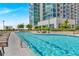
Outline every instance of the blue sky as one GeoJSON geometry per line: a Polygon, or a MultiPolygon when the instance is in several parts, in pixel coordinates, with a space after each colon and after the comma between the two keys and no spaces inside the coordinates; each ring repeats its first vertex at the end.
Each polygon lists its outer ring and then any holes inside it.
{"type": "Polygon", "coordinates": [[[27,3],[0,3],[0,28],[1,30],[3,25],[2,22],[4,19],[5,21],[5,23],[4,24],[8,26],[14,26],[15,29],[17,24],[23,24],[21,23],[28,24],[29,22],[29,4],[27,3]]]}

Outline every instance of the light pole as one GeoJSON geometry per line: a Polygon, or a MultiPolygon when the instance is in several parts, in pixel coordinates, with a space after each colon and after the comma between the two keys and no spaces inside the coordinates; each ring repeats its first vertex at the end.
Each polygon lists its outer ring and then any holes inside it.
{"type": "Polygon", "coordinates": [[[4,23],[5,21],[3,19],[3,30],[4,28],[4,23]]]}

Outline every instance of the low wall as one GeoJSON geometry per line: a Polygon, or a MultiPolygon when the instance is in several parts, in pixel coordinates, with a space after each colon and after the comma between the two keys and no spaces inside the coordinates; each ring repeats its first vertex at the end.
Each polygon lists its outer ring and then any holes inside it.
{"type": "Polygon", "coordinates": [[[48,33],[43,33],[36,31],[31,31],[32,33],[39,34],[64,34],[69,35],[73,35],[75,33],[72,31],[51,31],[48,33]]]}

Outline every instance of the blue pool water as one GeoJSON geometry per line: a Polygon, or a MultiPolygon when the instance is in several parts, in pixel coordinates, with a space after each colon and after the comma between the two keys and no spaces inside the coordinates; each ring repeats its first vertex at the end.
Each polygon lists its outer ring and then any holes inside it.
{"type": "Polygon", "coordinates": [[[16,33],[24,43],[26,43],[29,47],[36,55],[45,56],[79,56],[79,37],[75,36],[62,35],[56,34],[35,34],[27,32],[16,32],[16,33]]]}

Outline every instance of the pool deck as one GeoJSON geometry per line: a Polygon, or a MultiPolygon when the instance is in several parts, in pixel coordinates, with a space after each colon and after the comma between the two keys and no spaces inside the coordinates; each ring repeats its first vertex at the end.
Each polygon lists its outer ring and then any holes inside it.
{"type": "Polygon", "coordinates": [[[38,34],[60,34],[71,35],[77,35],[72,32],[74,31],[50,31],[50,33],[45,32],[47,33],[42,33],[40,30],[40,33],[37,31],[30,31],[33,33],[38,34]]]}
{"type": "Polygon", "coordinates": [[[4,56],[34,56],[34,53],[27,47],[26,46],[22,48],[20,42],[19,37],[17,37],[17,35],[13,32],[12,32],[9,38],[8,45],[9,46],[4,48],[5,52],[4,56]]]}

